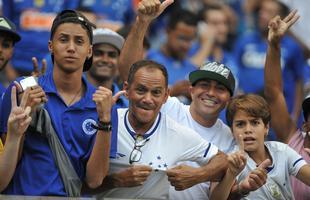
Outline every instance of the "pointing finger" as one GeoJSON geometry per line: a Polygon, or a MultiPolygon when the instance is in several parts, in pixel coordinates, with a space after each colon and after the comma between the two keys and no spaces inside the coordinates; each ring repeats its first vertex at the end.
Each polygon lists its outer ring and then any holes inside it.
{"type": "Polygon", "coordinates": [[[240,151],[243,152],[244,152],[244,144],[243,135],[240,134],[238,138],[239,146],[240,151]]]}

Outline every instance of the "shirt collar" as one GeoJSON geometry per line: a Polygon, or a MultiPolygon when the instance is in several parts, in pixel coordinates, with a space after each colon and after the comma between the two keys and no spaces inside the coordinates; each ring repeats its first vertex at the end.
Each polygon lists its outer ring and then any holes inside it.
{"type": "MultiPolygon", "coordinates": [[[[143,138],[145,139],[151,136],[157,129],[160,123],[161,119],[161,111],[157,116],[152,126],[148,131],[143,134],[143,138]]],[[[128,108],[125,114],[124,121],[124,122],[126,130],[128,131],[133,138],[134,139],[136,138],[136,134],[134,130],[130,124],[128,117],[128,113],[129,109],[128,108]]]]}
{"type": "MultiPolygon", "coordinates": [[[[73,106],[77,106],[80,108],[92,108],[97,107],[92,99],[92,96],[96,89],[90,84],[84,76],[82,76],[82,81],[85,86],[86,86],[86,90],[83,97],[82,97],[80,101],[73,105],[73,106]]],[[[53,72],[49,72],[49,73],[39,77],[39,84],[43,89],[45,92],[46,93],[53,93],[57,95],[58,95],[57,89],[53,78],[53,72]]]]}

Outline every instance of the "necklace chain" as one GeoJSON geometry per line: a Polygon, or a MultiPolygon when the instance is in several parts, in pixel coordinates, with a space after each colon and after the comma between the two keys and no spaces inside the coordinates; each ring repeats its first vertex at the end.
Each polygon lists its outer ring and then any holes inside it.
{"type": "Polygon", "coordinates": [[[71,106],[74,102],[80,92],[81,92],[83,85],[81,85],[80,89],[78,91],[70,101],[68,104],[68,106],[71,106]]]}

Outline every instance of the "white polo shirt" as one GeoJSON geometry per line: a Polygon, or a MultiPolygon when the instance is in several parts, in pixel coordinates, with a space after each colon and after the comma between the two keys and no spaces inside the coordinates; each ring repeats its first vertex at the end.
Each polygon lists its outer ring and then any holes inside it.
{"type": "MultiPolygon", "coordinates": [[[[289,200],[287,199],[293,200],[294,196],[292,190],[290,180],[290,176],[296,176],[300,168],[307,164],[305,160],[294,150],[286,144],[273,141],[265,142],[265,146],[266,146],[272,158],[272,163],[271,167],[268,167],[268,174],[266,183],[258,189],[254,191],[250,192],[248,196],[243,199],[267,200],[265,199],[289,200]]],[[[253,170],[258,166],[255,161],[248,156],[246,165],[243,171],[238,175],[237,180],[238,184],[242,180],[253,170]]],[[[236,146],[236,150],[238,149],[236,146]]]]}
{"type": "MultiPolygon", "coordinates": [[[[136,198],[159,199],[168,199],[169,182],[165,173],[165,169],[173,168],[179,162],[187,160],[195,161],[201,165],[207,164],[212,157],[218,153],[218,148],[204,139],[198,134],[191,129],[188,128],[177,123],[169,117],[164,114],[159,114],[154,124],[148,132],[145,135],[144,139],[147,140],[142,148],[140,148],[142,155],[140,161],[133,164],[141,164],[151,166],[154,170],[153,172],[142,186],[126,188],[116,188],[108,191],[103,194],[104,197],[123,198],[136,198]],[[157,169],[161,171],[155,171],[157,169]]],[[[135,141],[134,136],[134,132],[128,120],[128,109],[118,109],[118,141],[117,158],[110,160],[110,173],[118,172],[130,167],[129,160],[130,154],[134,147],[135,141]]]]}
{"type": "MultiPolygon", "coordinates": [[[[217,119],[216,123],[211,127],[205,127],[200,124],[193,119],[189,110],[190,106],[182,103],[175,97],[169,97],[167,101],[162,108],[161,111],[169,116],[179,123],[190,128],[199,133],[201,137],[215,145],[222,151],[226,153],[231,152],[236,144],[230,129],[227,125],[223,123],[221,119],[217,119]]],[[[206,182],[204,183],[198,184],[188,189],[181,191],[175,191],[174,187],[170,186],[169,195],[169,199],[174,200],[209,200],[209,192],[210,182],[206,182]]],[[[195,167],[199,167],[197,163],[188,161],[183,163],[184,164],[195,167]]]]}

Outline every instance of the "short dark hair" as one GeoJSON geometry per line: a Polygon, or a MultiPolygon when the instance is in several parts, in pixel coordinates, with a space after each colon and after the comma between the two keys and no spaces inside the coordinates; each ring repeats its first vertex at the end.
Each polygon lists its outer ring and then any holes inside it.
{"type": "MultiPolygon", "coordinates": [[[[263,0],[266,1],[270,1],[276,3],[279,7],[280,10],[279,11],[278,16],[279,14],[281,18],[283,18],[287,16],[289,14],[290,10],[288,6],[287,6],[283,3],[278,0],[263,0]]],[[[260,7],[259,8],[260,10],[260,7]]]]}
{"type": "Polygon", "coordinates": [[[92,28],[96,28],[96,26],[89,21],[83,14],[77,11],[73,10],[64,10],[59,13],[58,14],[54,20],[51,29],[50,35],[50,39],[51,41],[54,35],[54,34],[59,26],[60,25],[64,23],[73,23],[80,24],[86,31],[89,38],[90,44],[92,44],[93,36],[92,32],[92,28]]]}
{"type": "Polygon", "coordinates": [[[188,25],[195,26],[197,26],[198,22],[198,16],[190,11],[188,10],[183,9],[179,9],[171,13],[171,14],[168,21],[167,28],[174,29],[179,22],[182,22],[188,25]]]}
{"type": "Polygon", "coordinates": [[[246,113],[250,116],[258,118],[261,118],[264,124],[266,125],[270,122],[271,118],[271,116],[270,109],[268,104],[264,98],[258,95],[254,94],[245,94],[243,95],[239,95],[232,98],[227,107],[226,116],[227,123],[232,129],[232,126],[233,120],[237,111],[242,111],[246,113]]]}
{"type": "Polygon", "coordinates": [[[162,65],[154,61],[150,60],[142,60],[135,62],[131,67],[129,71],[127,83],[128,81],[128,86],[130,86],[132,83],[134,79],[134,77],[137,71],[142,68],[150,68],[157,69],[161,71],[165,78],[165,86],[168,87],[168,73],[166,68],[162,65]]]}
{"type": "Polygon", "coordinates": [[[224,6],[220,3],[214,3],[210,4],[204,5],[203,9],[198,13],[199,17],[199,20],[203,21],[206,20],[206,16],[209,11],[214,11],[212,10],[220,11],[224,12],[223,7],[224,6]]]}

